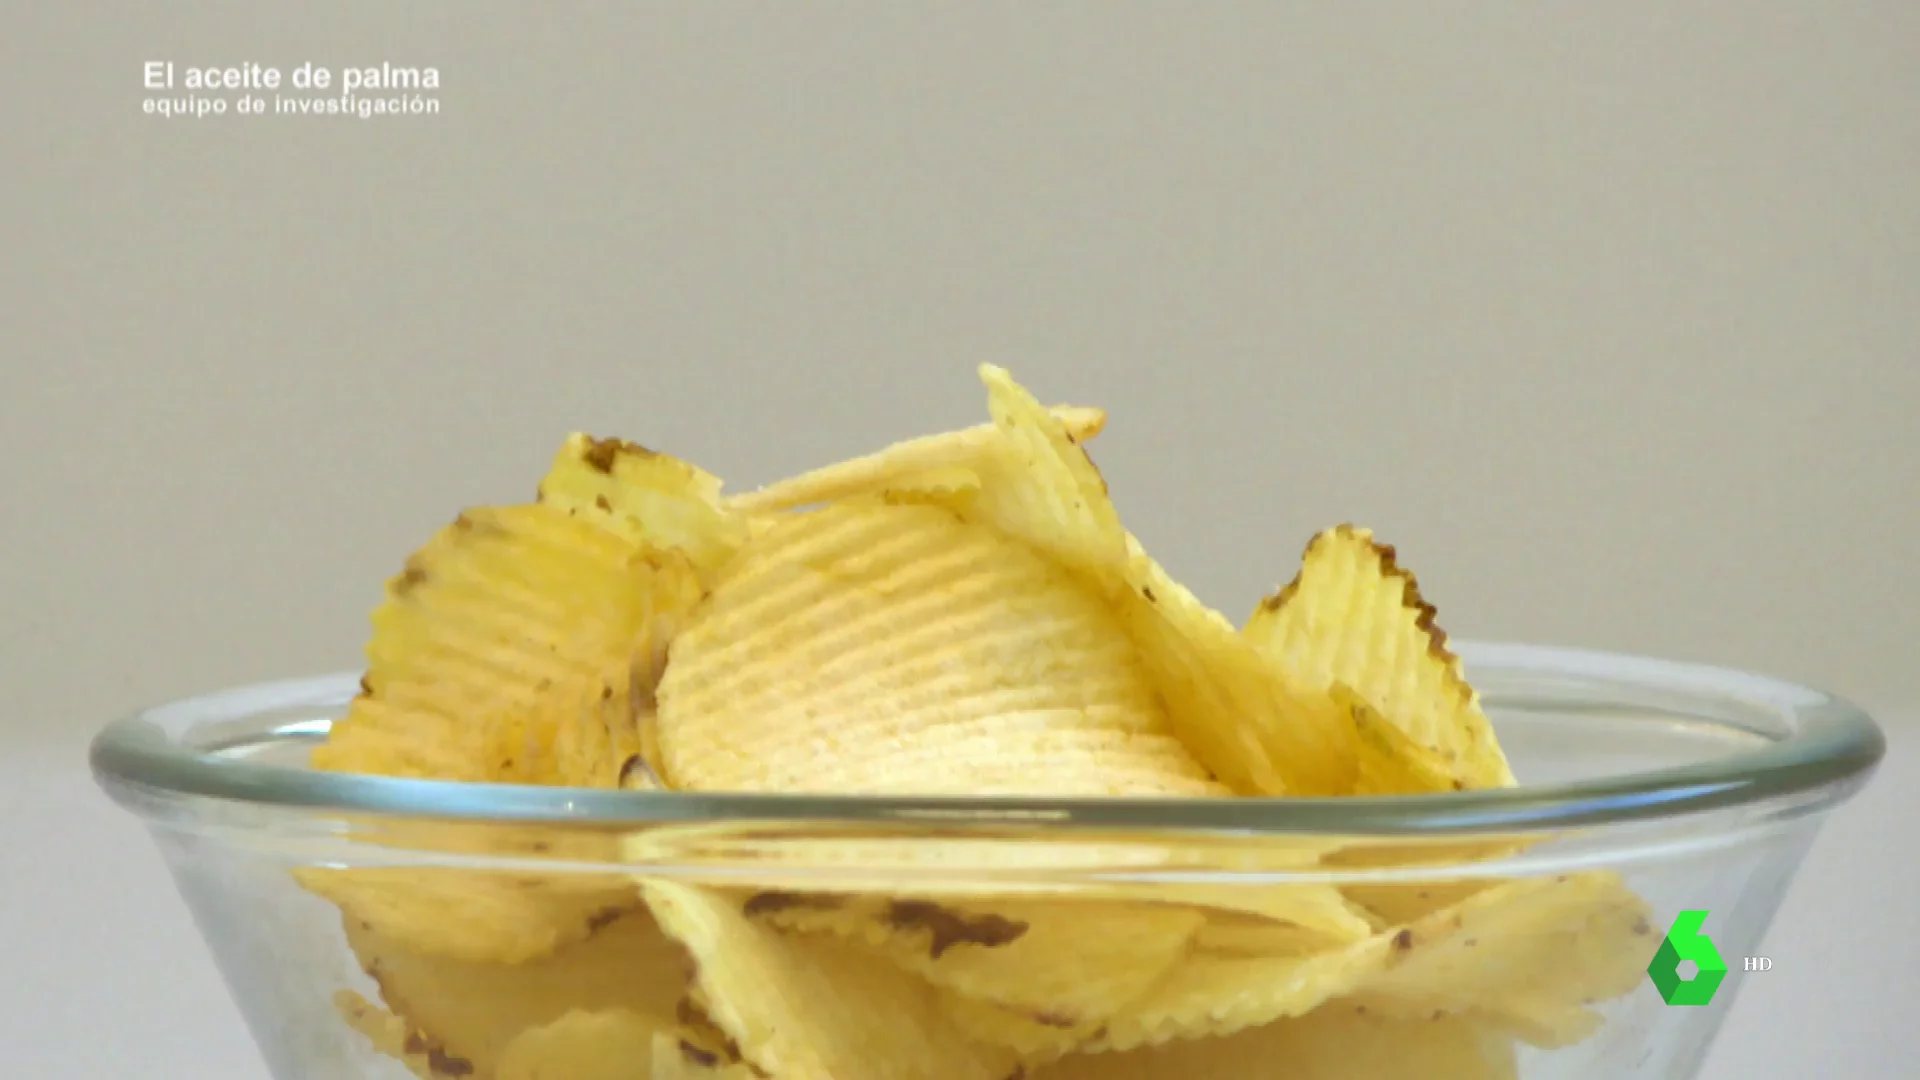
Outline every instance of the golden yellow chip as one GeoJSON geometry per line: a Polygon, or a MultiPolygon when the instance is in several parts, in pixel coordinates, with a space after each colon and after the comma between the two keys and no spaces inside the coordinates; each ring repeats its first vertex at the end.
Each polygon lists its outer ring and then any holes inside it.
{"type": "Polygon", "coordinates": [[[1656,945],[1647,935],[1646,906],[1611,875],[1590,873],[1508,881],[1469,895],[1458,902],[1344,948],[1320,953],[1246,957],[1196,952],[1140,1000],[1122,1011],[1087,1048],[1124,1050],[1179,1040],[1223,1035],[1306,1014],[1336,999],[1348,999],[1378,1014],[1409,1018],[1471,1012],[1496,1016],[1515,1013],[1510,1029],[1522,1030],[1550,1006],[1580,1007],[1624,994],[1638,984],[1656,945]]]}
{"type": "Polygon", "coordinates": [[[1375,915],[1385,926],[1397,926],[1412,923],[1500,884],[1499,878],[1440,878],[1402,883],[1353,883],[1341,886],[1341,892],[1351,900],[1375,915]]]}
{"type": "Polygon", "coordinates": [[[1297,1019],[1283,1020],[1223,1038],[1179,1042],[1122,1053],[1080,1053],[1029,1073],[1029,1080],[1517,1080],[1518,1068],[1512,1045],[1494,1031],[1460,1018],[1397,1020],[1366,1015],[1349,1008],[1328,1007],[1297,1019]]]}
{"type": "Polygon", "coordinates": [[[688,463],[623,440],[576,433],[567,438],[539,487],[539,502],[610,530],[637,546],[682,552],[704,575],[717,572],[749,538],[748,522],[728,507],[722,497],[719,479],[688,463]]]}
{"type": "MultiPolygon", "coordinates": [[[[363,691],[311,757],[318,769],[450,780],[613,787],[641,750],[638,719],[650,705],[652,687],[635,678],[636,660],[663,651],[663,636],[701,597],[692,565],[677,553],[649,550],[546,505],[477,509],[436,535],[389,585],[388,599],[375,613],[363,691]]],[[[429,952],[465,959],[510,962],[536,957],[584,936],[591,920],[610,907],[634,903],[630,887],[619,879],[409,867],[314,868],[295,872],[302,885],[340,905],[348,916],[429,952]]],[[[370,843],[482,855],[534,855],[550,844],[529,841],[519,850],[482,826],[441,828],[433,837],[385,824],[370,843]]]]}
{"type": "Polygon", "coordinates": [[[623,763],[638,750],[634,659],[651,653],[701,596],[691,564],[674,552],[645,549],[545,505],[476,509],[442,532],[390,583],[388,600],[374,613],[364,692],[311,756],[316,768],[450,780],[614,787],[623,763]]]}
{"type": "Polygon", "coordinates": [[[1017,1063],[1012,1051],[979,1043],[963,1034],[940,1010],[938,992],[927,983],[851,944],[814,936],[786,936],[746,918],[737,900],[716,892],[662,880],[644,882],[644,895],[665,930],[687,947],[695,962],[695,982],[708,1015],[733,1040],[744,1060],[773,1077],[803,1080],[1005,1080],[1017,1063]]]}
{"type": "Polygon", "coordinates": [[[678,1032],[663,1032],[655,1035],[650,1052],[651,1080],[766,1080],[765,1076],[743,1062],[731,1061],[678,1032]]]}
{"type": "Polygon", "coordinates": [[[335,1007],[349,1027],[367,1039],[375,1051],[398,1062],[421,1080],[444,1080],[448,1077],[467,1075],[473,1071],[471,1063],[450,1055],[407,1024],[404,1020],[370,1002],[354,991],[344,990],[334,994],[335,1007]]]}
{"type": "Polygon", "coordinates": [[[634,906],[631,890],[616,877],[487,872],[430,867],[369,867],[345,868],[308,867],[294,870],[294,878],[305,888],[340,907],[348,923],[367,926],[383,937],[406,943],[411,950],[456,961],[512,964],[539,958],[588,937],[597,923],[634,906]]]}
{"type": "MultiPolygon", "coordinates": [[[[691,968],[683,948],[662,933],[646,909],[608,914],[590,923],[590,935],[539,959],[517,964],[457,960],[416,950],[407,939],[388,936],[371,927],[348,921],[347,940],[365,972],[379,985],[386,1006],[445,1053],[470,1063],[482,1076],[504,1069],[508,1050],[523,1034],[576,1013],[604,1020],[582,1021],[547,1032],[535,1045],[552,1046],[624,1023],[604,1016],[629,1013],[663,1025],[673,1017],[691,968]]],[[[651,1030],[640,1035],[643,1061],[651,1030]]]]}
{"type": "Polygon", "coordinates": [[[1515,780],[1457,657],[1445,648],[1445,636],[1434,623],[1435,609],[1423,599],[1412,574],[1399,566],[1394,548],[1375,541],[1370,531],[1345,525],[1320,533],[1308,545],[1294,581],[1261,603],[1242,633],[1294,683],[1297,694],[1326,693],[1330,684],[1345,684],[1375,711],[1446,761],[1457,786],[1470,789],[1513,786],[1515,780]]]}
{"type": "Polygon", "coordinates": [[[1167,718],[1112,610],[1073,574],[1001,532],[964,521],[942,507],[851,501],[788,517],[748,547],[719,580],[698,618],[674,640],[658,691],[658,735],[664,779],[678,789],[853,793],[1084,795],[1198,795],[1222,793],[1170,732],[1167,718]]]}
{"type": "Polygon", "coordinates": [[[1335,703],[1345,708],[1352,720],[1356,734],[1357,776],[1352,794],[1359,796],[1378,796],[1437,793],[1457,789],[1460,785],[1447,761],[1436,752],[1416,742],[1401,728],[1389,722],[1344,684],[1334,683],[1328,692],[1335,703]]]}
{"type": "MultiPolygon", "coordinates": [[[[899,442],[878,452],[841,462],[731,497],[727,506],[738,513],[757,515],[844,500],[910,492],[958,492],[978,487],[982,461],[993,454],[1003,435],[994,423],[899,442]]],[[[1073,439],[1084,442],[1095,437],[1104,427],[1106,416],[1100,409],[1060,406],[1048,411],[1073,439]]]]}
{"type": "Polygon", "coordinates": [[[505,1048],[494,1076],[499,1080],[655,1080],[652,1066],[655,1036],[672,1029],[672,1020],[621,1009],[593,1011],[571,1011],[547,1023],[523,1031],[505,1048]]]}
{"type": "Polygon", "coordinates": [[[1190,938],[1205,920],[1200,912],[1171,906],[1010,897],[962,901],[876,896],[848,896],[760,893],[746,901],[745,914],[788,932],[832,934],[871,946],[906,970],[957,994],[998,1005],[1057,1029],[1091,1028],[1146,992],[1185,953],[1190,938]]]}
{"type": "Polygon", "coordinates": [[[990,443],[980,465],[982,484],[972,504],[970,515],[1020,540],[1069,569],[1085,575],[1102,593],[1119,589],[1128,563],[1127,540],[1103,478],[1073,433],[1000,367],[982,364],[979,374],[988,391],[988,405],[1000,438],[990,443]]]}
{"type": "Polygon", "coordinates": [[[1659,943],[1648,921],[1651,909],[1613,874],[1592,872],[1546,878],[1517,879],[1494,886],[1395,932],[1392,963],[1368,979],[1355,998],[1382,1014],[1415,1017],[1474,1011],[1505,1023],[1512,1031],[1542,1045],[1560,1045],[1583,1037],[1599,1027],[1599,1018],[1586,1007],[1620,997],[1639,986],[1659,943]]]}
{"type": "Polygon", "coordinates": [[[940,1010],[964,1035],[981,1044],[1005,1049],[1013,1054],[1019,1067],[1030,1069],[1037,1065],[1056,1060],[1071,1052],[1099,1030],[1099,1020],[1079,1020],[1042,1010],[1021,1009],[945,990],[940,993],[940,1010]]]}
{"type": "Polygon", "coordinates": [[[1355,738],[1349,716],[1323,695],[1296,694],[1223,615],[1205,605],[1175,580],[1129,536],[1130,568],[1121,611],[1144,662],[1164,696],[1177,733],[1203,763],[1240,794],[1313,796],[1348,793],[1357,773],[1355,738]]]}
{"type": "Polygon", "coordinates": [[[1271,957],[1302,956],[1331,950],[1352,943],[1350,939],[1289,921],[1258,917],[1231,912],[1209,913],[1191,941],[1194,954],[1227,957],[1271,957]]]}

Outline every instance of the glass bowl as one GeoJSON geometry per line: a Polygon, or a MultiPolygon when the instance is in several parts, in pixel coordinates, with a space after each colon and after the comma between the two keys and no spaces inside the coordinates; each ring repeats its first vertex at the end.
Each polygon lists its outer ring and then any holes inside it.
{"type": "Polygon", "coordinates": [[[1190,1078],[1680,1080],[1693,1077],[1749,971],[1765,969],[1758,945],[1825,816],[1867,782],[1885,750],[1880,731],[1859,709],[1818,691],[1741,672],[1569,649],[1466,643],[1458,648],[1523,786],[1509,790],[1384,798],[1187,800],[927,799],[659,793],[445,783],[313,772],[306,756],[358,690],[355,674],[250,686],[162,706],[112,724],[92,744],[92,770],[111,797],[145,821],[277,1080],[426,1076],[506,1080],[763,1076],[786,1080],[1186,1080],[1190,1078]]]}

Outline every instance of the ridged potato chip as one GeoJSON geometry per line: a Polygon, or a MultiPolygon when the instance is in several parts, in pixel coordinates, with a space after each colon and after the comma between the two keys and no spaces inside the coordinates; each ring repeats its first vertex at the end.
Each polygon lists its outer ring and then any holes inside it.
{"type": "Polygon", "coordinates": [[[639,750],[632,679],[635,657],[656,649],[656,637],[698,603],[702,592],[690,562],[673,552],[644,548],[546,505],[472,510],[435,537],[389,585],[387,601],[374,614],[364,691],[311,756],[315,768],[450,780],[614,787],[625,759],[639,750]]]}
{"type": "Polygon", "coordinates": [[[643,883],[644,896],[665,930],[687,947],[695,963],[694,981],[707,1013],[738,1048],[744,1061],[781,1080],[1004,1080],[1017,1067],[1013,1052],[971,1040],[941,1012],[935,988],[883,959],[849,944],[818,936],[787,936],[746,918],[737,899],[712,890],[656,879],[643,883]]]}
{"type": "Polygon", "coordinates": [[[688,463],[627,441],[575,433],[566,440],[538,488],[538,502],[604,527],[639,547],[680,552],[703,574],[716,573],[749,538],[749,523],[723,500],[719,479],[688,463]]]}
{"type": "Polygon", "coordinates": [[[1112,611],[1077,578],[1019,542],[934,506],[852,501],[789,517],[748,547],[717,582],[698,619],[673,641],[657,695],[662,775],[676,789],[858,793],[1081,795],[1202,795],[1222,792],[1176,738],[1112,611]]]}
{"type": "Polygon", "coordinates": [[[860,942],[936,986],[1014,1011],[1053,1029],[1089,1029],[1143,994],[1180,959],[1205,918],[1200,912],[1171,906],[1008,897],[963,902],[876,896],[807,895],[759,893],[745,902],[745,914],[787,932],[824,933],[860,942]]]}
{"type": "Polygon", "coordinates": [[[1129,536],[1128,585],[1121,608],[1128,630],[1168,704],[1177,732],[1199,759],[1241,795],[1343,795],[1351,790],[1357,771],[1355,740],[1349,716],[1323,695],[1301,695],[1293,691],[1224,616],[1204,604],[1153,560],[1135,537],[1129,536]]]}
{"type": "Polygon", "coordinates": [[[543,957],[592,935],[594,926],[618,913],[638,906],[630,886],[614,875],[572,875],[479,871],[439,867],[363,866],[347,868],[305,867],[294,870],[294,877],[304,888],[338,906],[350,924],[363,925],[422,954],[462,962],[514,964],[543,957]]]}
{"type": "Polygon", "coordinates": [[[1336,682],[1352,690],[1372,709],[1446,762],[1456,787],[1471,789],[1509,787],[1516,782],[1475,692],[1462,675],[1460,660],[1445,648],[1445,636],[1434,623],[1435,609],[1423,599],[1412,574],[1399,566],[1394,548],[1376,542],[1369,530],[1343,525],[1320,533],[1308,544],[1294,580],[1261,603],[1242,631],[1247,639],[1295,682],[1299,694],[1325,693],[1336,682]]]}
{"type": "MultiPolygon", "coordinates": [[[[979,470],[996,452],[1002,433],[994,423],[902,441],[873,453],[785,479],[757,490],[732,496],[726,506],[737,513],[758,515],[844,500],[910,492],[951,493],[979,487],[979,470]]],[[[1057,406],[1048,411],[1075,441],[1094,439],[1104,427],[1106,414],[1097,408],[1057,406]]]]}
{"type": "MultiPolygon", "coordinates": [[[[510,1047],[529,1032],[577,1013],[584,1018],[540,1035],[534,1045],[550,1048],[604,1036],[638,1038],[644,1062],[652,1030],[634,1034],[624,1015],[642,1018],[656,1027],[671,1024],[691,969],[684,949],[662,933],[647,910],[609,913],[592,923],[591,935],[534,961],[515,964],[456,960],[416,950],[407,939],[390,937],[369,926],[347,921],[346,940],[365,971],[379,986],[386,1007],[443,1053],[463,1060],[481,1076],[506,1075],[510,1047]]],[[[526,1061],[531,1051],[523,1047],[519,1056],[526,1061]]]]}
{"type": "Polygon", "coordinates": [[[969,515],[1002,531],[1083,576],[1104,593],[1119,589],[1128,563],[1127,539],[1103,478],[1074,434],[1002,368],[982,364],[979,374],[988,391],[988,407],[1001,437],[989,443],[979,468],[983,481],[969,515]]]}
{"type": "Polygon", "coordinates": [[[1415,1017],[1472,1011],[1494,1018],[1542,1045],[1559,1045],[1585,1037],[1599,1024],[1586,1007],[1619,997],[1640,985],[1659,942],[1649,923],[1650,908],[1612,873],[1586,873],[1506,881],[1410,924],[1394,934],[1393,963],[1368,979],[1355,998],[1379,1013],[1415,1017]]]}
{"type": "Polygon", "coordinates": [[[1328,691],[1332,700],[1347,711],[1353,723],[1356,737],[1356,779],[1352,793],[1357,796],[1378,796],[1435,793],[1458,789],[1459,783],[1447,761],[1436,752],[1416,742],[1404,730],[1388,721],[1344,684],[1334,683],[1328,691]]]}
{"type": "Polygon", "coordinates": [[[1341,998],[1363,1005],[1376,1014],[1412,1018],[1471,1013],[1499,1017],[1511,1012],[1513,1031],[1533,1027],[1550,1006],[1577,1008],[1624,994],[1636,985],[1656,945],[1647,937],[1646,906],[1611,875],[1594,873],[1509,881],[1468,895],[1458,902],[1344,948],[1313,953],[1244,957],[1195,952],[1141,999],[1121,1012],[1087,1048],[1122,1051],[1179,1040],[1223,1036],[1283,1019],[1302,1016],[1341,998]]]}
{"type": "MultiPolygon", "coordinates": [[[[675,552],[649,549],[543,504],[473,510],[431,539],[388,586],[388,599],[374,614],[363,690],[310,758],[318,769],[448,780],[612,788],[642,749],[638,718],[650,706],[653,688],[635,680],[635,659],[664,650],[664,635],[699,601],[702,591],[691,563],[675,552]]],[[[621,879],[409,867],[302,868],[294,875],[304,886],[338,904],[350,916],[435,953],[466,959],[512,962],[536,957],[585,936],[590,919],[611,906],[636,902],[621,879]]],[[[446,826],[431,838],[436,848],[452,842],[469,854],[530,855],[539,850],[492,843],[496,831],[446,826]]],[[[423,848],[420,831],[388,827],[370,843],[423,848]]]]}
{"type": "Polygon", "coordinates": [[[653,1065],[655,1037],[672,1029],[672,1021],[623,1009],[572,1011],[546,1023],[523,1031],[506,1047],[494,1076],[499,1080],[656,1080],[653,1065]]]}
{"type": "Polygon", "coordinates": [[[1282,1020],[1223,1038],[1178,1042],[1121,1053],[1078,1053],[1029,1074],[1028,1080],[1517,1080],[1518,1068],[1512,1045],[1497,1032],[1461,1018],[1398,1020],[1366,1015],[1349,1008],[1329,1008],[1295,1019],[1282,1020]]]}

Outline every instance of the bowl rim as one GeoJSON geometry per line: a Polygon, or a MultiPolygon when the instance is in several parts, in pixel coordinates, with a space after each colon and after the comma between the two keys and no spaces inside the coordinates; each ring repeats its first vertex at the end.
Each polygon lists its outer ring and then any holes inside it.
{"type": "Polygon", "coordinates": [[[184,745],[161,726],[188,716],[232,722],[297,709],[342,708],[359,688],[358,671],[248,684],[146,708],[106,725],[91,742],[88,759],[97,782],[123,806],[150,815],[154,797],[227,802],[281,810],[522,824],[621,826],[720,821],[768,821],[785,825],[1119,829],[1257,835],[1328,834],[1425,837],[1591,827],[1786,802],[1830,807],[1852,796],[1885,756],[1885,735],[1866,711],[1848,701],[1804,685],[1731,668],[1581,648],[1454,639],[1449,642],[1489,704],[1510,684],[1517,702],[1557,690],[1583,693],[1586,704],[1632,703],[1738,726],[1726,709],[1790,724],[1788,736],[1707,761],[1572,782],[1424,795],[1383,796],[1194,798],[1045,798],[654,792],[429,780],[326,772],[228,757],[184,745]]]}

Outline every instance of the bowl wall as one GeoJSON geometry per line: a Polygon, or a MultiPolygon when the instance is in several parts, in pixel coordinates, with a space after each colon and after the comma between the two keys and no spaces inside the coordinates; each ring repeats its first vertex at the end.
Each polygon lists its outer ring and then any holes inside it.
{"type": "Polygon", "coordinates": [[[1486,801],[1448,797],[1407,800],[1240,800],[1236,819],[1185,802],[1117,808],[1038,802],[851,803],[542,792],[388,782],[331,802],[290,779],[353,689],[351,678],[262,687],[159,709],[103,736],[94,763],[110,793],[145,819],[276,1080],[726,1076],[727,1040],[679,1045],[689,974],[698,970],[706,1007],[746,1009],[723,1026],[775,1032],[746,1050],[781,1076],[871,1080],[1160,1080],[1220,1078],[1491,1080],[1689,1080],[1747,979],[1766,977],[1763,936],[1824,817],[1868,778],[1881,751],[1871,725],[1808,691],[1702,669],[1617,667],[1590,654],[1481,651],[1474,675],[1525,790],[1486,801]],[[1700,911],[1725,977],[1701,1004],[1647,970],[1682,913],[1700,911]],[[184,779],[155,764],[158,747],[230,770],[184,779]],[[655,910],[693,950],[663,936],[655,910]],[[1049,1065],[1049,1047],[1083,1048],[1049,1065]]]}

